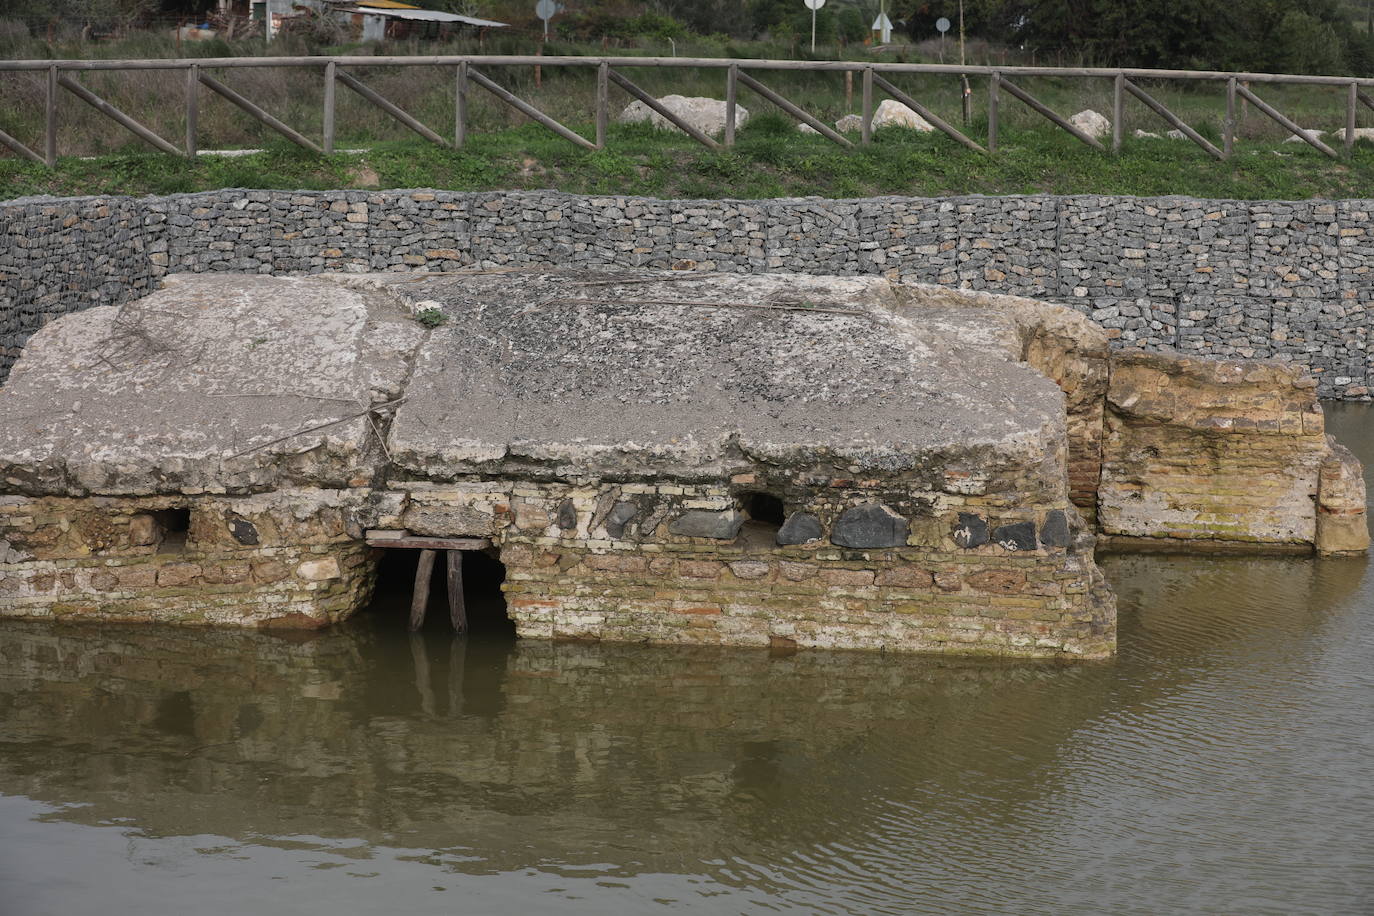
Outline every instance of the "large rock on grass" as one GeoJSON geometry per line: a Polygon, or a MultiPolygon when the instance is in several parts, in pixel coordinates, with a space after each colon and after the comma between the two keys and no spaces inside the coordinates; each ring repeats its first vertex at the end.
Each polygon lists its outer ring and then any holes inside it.
{"type": "Polygon", "coordinates": [[[899,127],[924,132],[929,132],[935,130],[932,125],[911,108],[897,101],[889,99],[883,101],[875,111],[872,122],[872,127],[876,129],[888,127],[899,127]]]}
{"type": "Polygon", "coordinates": [[[1112,130],[1112,124],[1108,118],[1092,109],[1085,109],[1075,114],[1068,119],[1069,123],[1093,138],[1100,139],[1109,135],[1112,130]]]}
{"type": "MultiPolygon", "coordinates": [[[[723,134],[726,122],[726,104],[723,100],[701,97],[689,97],[673,94],[657,99],[658,102],[684,121],[700,131],[709,135],[723,134]]],[[[618,119],[621,123],[637,123],[646,122],[660,129],[680,130],[677,126],[642,102],[636,100],[624,109],[618,119]]],[[[735,110],[735,129],[740,129],[748,122],[750,114],[747,108],[737,104],[735,110]]]]}

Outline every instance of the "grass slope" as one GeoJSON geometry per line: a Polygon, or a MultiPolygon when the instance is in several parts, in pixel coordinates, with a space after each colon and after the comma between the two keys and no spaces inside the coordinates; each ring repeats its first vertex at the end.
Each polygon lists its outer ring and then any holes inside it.
{"type": "Polygon", "coordinates": [[[1374,145],[1359,143],[1351,160],[1332,161],[1302,144],[1244,143],[1230,162],[1215,162],[1188,141],[1127,139],[1120,156],[1105,155],[1052,128],[1027,129],[1006,136],[996,157],[969,152],[942,135],[882,130],[871,146],[845,150],[822,138],[798,134],[790,121],[767,113],[740,132],[735,148],[712,152],[683,137],[635,125],[612,125],[605,151],[582,150],[535,125],[473,136],[464,151],[445,150],[419,141],[378,144],[362,154],[319,157],[283,144],[236,159],[206,156],[192,162],[156,153],[137,151],[84,159],[62,159],[55,171],[14,159],[0,160],[0,198],[34,195],[163,194],[231,187],[297,189],[424,187],[471,191],[552,188],[573,193],[635,195],[669,198],[867,197],[880,195],[1057,194],[1169,195],[1245,199],[1374,198],[1374,145]]]}

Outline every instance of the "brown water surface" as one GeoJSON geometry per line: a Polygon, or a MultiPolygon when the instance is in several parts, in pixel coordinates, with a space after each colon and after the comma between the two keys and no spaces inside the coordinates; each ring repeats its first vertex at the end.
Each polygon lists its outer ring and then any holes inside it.
{"type": "MultiPolygon", "coordinates": [[[[1120,658],[1100,665],[993,664],[857,653],[727,651],[512,642],[495,634],[458,642],[438,626],[410,637],[395,604],[330,633],[297,636],[141,627],[0,624],[0,914],[477,913],[1123,913],[1349,914],[1374,912],[1374,586],[1365,560],[1114,555],[1101,560],[1121,599],[1120,658]]],[[[1370,407],[1334,406],[1331,427],[1374,465],[1370,407]]]]}

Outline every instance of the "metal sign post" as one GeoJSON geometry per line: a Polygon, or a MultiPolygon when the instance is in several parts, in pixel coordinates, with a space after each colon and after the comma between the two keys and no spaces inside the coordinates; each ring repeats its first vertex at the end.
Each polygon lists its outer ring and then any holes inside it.
{"type": "Polygon", "coordinates": [[[805,6],[811,10],[811,50],[814,54],[816,45],[816,14],[819,9],[824,6],[826,0],[803,0],[805,6]]]}
{"type": "Polygon", "coordinates": [[[940,57],[942,64],[944,60],[945,35],[949,30],[951,26],[950,19],[941,16],[936,22],[935,26],[940,35],[940,57]]]}

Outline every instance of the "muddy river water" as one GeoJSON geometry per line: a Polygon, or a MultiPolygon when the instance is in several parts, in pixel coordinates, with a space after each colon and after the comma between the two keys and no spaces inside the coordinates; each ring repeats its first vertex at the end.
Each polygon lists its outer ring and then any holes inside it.
{"type": "MultiPolygon", "coordinates": [[[[518,644],[493,631],[458,642],[439,625],[411,637],[395,600],[331,633],[300,635],[9,623],[0,625],[0,916],[44,914],[693,913],[1374,914],[1374,577],[1365,559],[1108,556],[1101,560],[1120,597],[1120,657],[1109,663],[1067,666],[816,652],[713,651],[574,644],[518,644]]],[[[1329,406],[1333,430],[1374,465],[1374,411],[1364,405],[1329,406]]]]}

